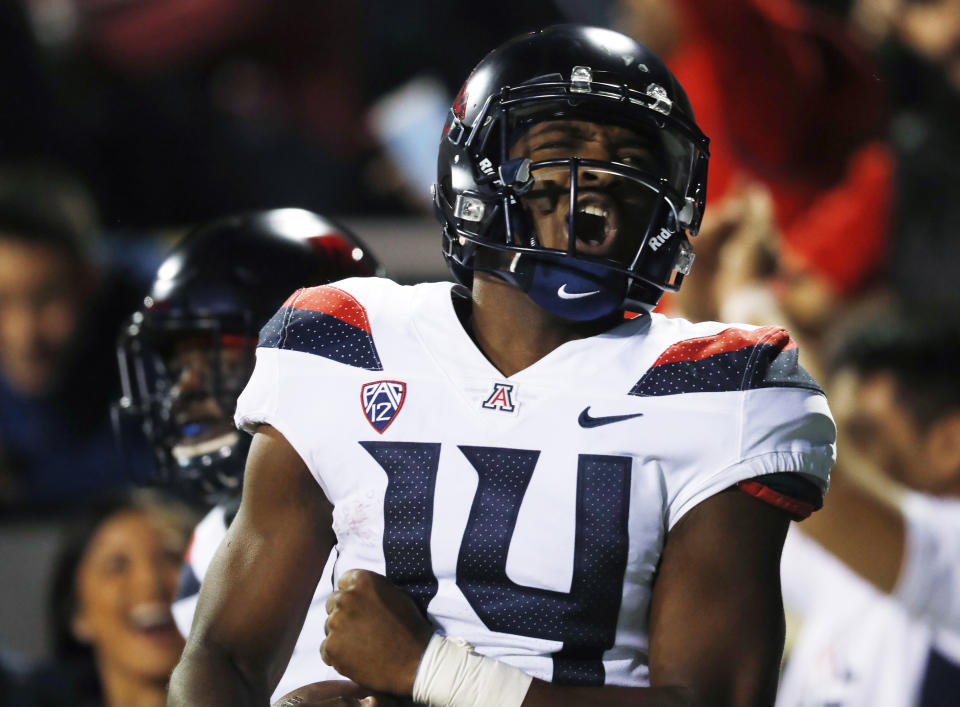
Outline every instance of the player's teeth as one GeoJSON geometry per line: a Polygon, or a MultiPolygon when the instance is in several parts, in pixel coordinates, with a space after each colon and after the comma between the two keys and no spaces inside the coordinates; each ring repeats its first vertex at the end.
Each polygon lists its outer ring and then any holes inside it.
{"type": "Polygon", "coordinates": [[[592,204],[584,206],[582,212],[586,214],[601,217],[606,218],[608,212],[602,207],[597,205],[592,204]]]}
{"type": "Polygon", "coordinates": [[[168,605],[160,603],[151,603],[147,604],[140,604],[132,608],[129,615],[130,619],[138,628],[147,629],[169,624],[172,619],[171,611],[168,605]]]}

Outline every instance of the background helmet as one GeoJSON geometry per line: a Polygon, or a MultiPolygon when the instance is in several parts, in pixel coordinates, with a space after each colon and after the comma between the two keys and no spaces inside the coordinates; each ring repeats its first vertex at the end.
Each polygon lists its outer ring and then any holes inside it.
{"type": "Polygon", "coordinates": [[[705,201],[709,141],[696,125],[690,105],[680,84],[659,58],[643,45],[609,29],[562,24],[514,38],[490,53],[477,65],[458,94],[445,124],[439,150],[438,180],[434,188],[435,211],[442,225],[443,253],[456,280],[470,286],[474,270],[490,271],[522,288],[544,307],[567,319],[592,319],[618,309],[650,310],[665,291],[677,290],[694,259],[687,236],[698,232],[705,201]],[[645,193],[646,208],[629,254],[610,257],[577,252],[575,234],[598,226],[589,222],[598,216],[579,208],[570,208],[567,249],[544,248],[530,217],[529,195],[551,170],[569,175],[558,183],[564,192],[552,196],[575,205],[589,175],[615,175],[620,182],[645,193]],[[643,133],[657,147],[657,168],[640,168],[612,161],[569,159],[532,162],[528,159],[510,159],[509,148],[534,125],[545,120],[577,120],[625,127],[643,133]],[[555,296],[556,273],[572,275],[604,288],[604,301],[590,308],[586,302],[566,303],[555,296]],[[489,251],[507,253],[494,258],[489,251]]]}
{"type": "Polygon", "coordinates": [[[350,277],[380,275],[382,270],[366,246],[348,230],[312,212],[300,209],[276,209],[228,217],[194,229],[173,249],[161,265],[149,293],[120,336],[118,351],[123,396],[116,407],[115,420],[122,445],[129,446],[130,427],[123,419],[133,417],[146,436],[156,462],[156,475],[150,481],[172,485],[189,498],[211,504],[239,488],[250,437],[233,429],[232,418],[238,396],[251,374],[258,331],[294,290],[350,277]],[[204,357],[200,365],[186,372],[182,350],[204,357]],[[201,379],[185,384],[185,376],[198,372],[201,379]],[[189,405],[197,405],[206,412],[184,412],[189,405]]]}

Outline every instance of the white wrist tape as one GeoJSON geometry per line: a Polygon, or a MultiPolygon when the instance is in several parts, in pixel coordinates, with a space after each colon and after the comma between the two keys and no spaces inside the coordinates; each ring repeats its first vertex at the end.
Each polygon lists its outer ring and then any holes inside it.
{"type": "Polygon", "coordinates": [[[414,702],[432,707],[520,707],[533,678],[520,670],[495,660],[475,654],[471,646],[460,639],[451,639],[434,633],[420,661],[413,689],[414,702]]]}

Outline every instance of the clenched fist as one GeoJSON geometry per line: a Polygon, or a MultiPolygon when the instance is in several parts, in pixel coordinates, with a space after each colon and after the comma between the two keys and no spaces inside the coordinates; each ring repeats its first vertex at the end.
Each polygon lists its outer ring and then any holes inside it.
{"type": "Polygon", "coordinates": [[[340,578],[337,590],[329,598],[326,605],[328,616],[325,626],[326,638],[321,646],[321,655],[324,661],[345,676],[376,691],[405,696],[411,695],[419,662],[433,632],[433,627],[423,616],[408,595],[380,575],[364,570],[349,570],[340,578]]]}

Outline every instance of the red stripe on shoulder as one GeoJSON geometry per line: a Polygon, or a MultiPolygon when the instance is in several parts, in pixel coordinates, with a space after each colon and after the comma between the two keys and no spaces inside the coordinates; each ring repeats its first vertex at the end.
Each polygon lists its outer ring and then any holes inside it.
{"type": "Polygon", "coordinates": [[[667,348],[654,363],[653,367],[665,364],[689,361],[698,361],[717,354],[726,353],[761,344],[773,345],[785,351],[797,347],[786,330],[775,326],[766,326],[751,330],[729,328],[713,335],[680,341],[667,348]]]}
{"type": "Polygon", "coordinates": [[[371,329],[365,308],[351,295],[345,291],[336,287],[328,285],[324,285],[299,290],[289,297],[284,306],[296,309],[307,310],[326,314],[371,334],[371,329]]]}
{"type": "Polygon", "coordinates": [[[778,492],[753,479],[738,482],[737,487],[746,493],[757,498],[762,501],[786,511],[792,515],[795,520],[802,520],[808,517],[815,509],[812,504],[796,499],[778,492]]]}

